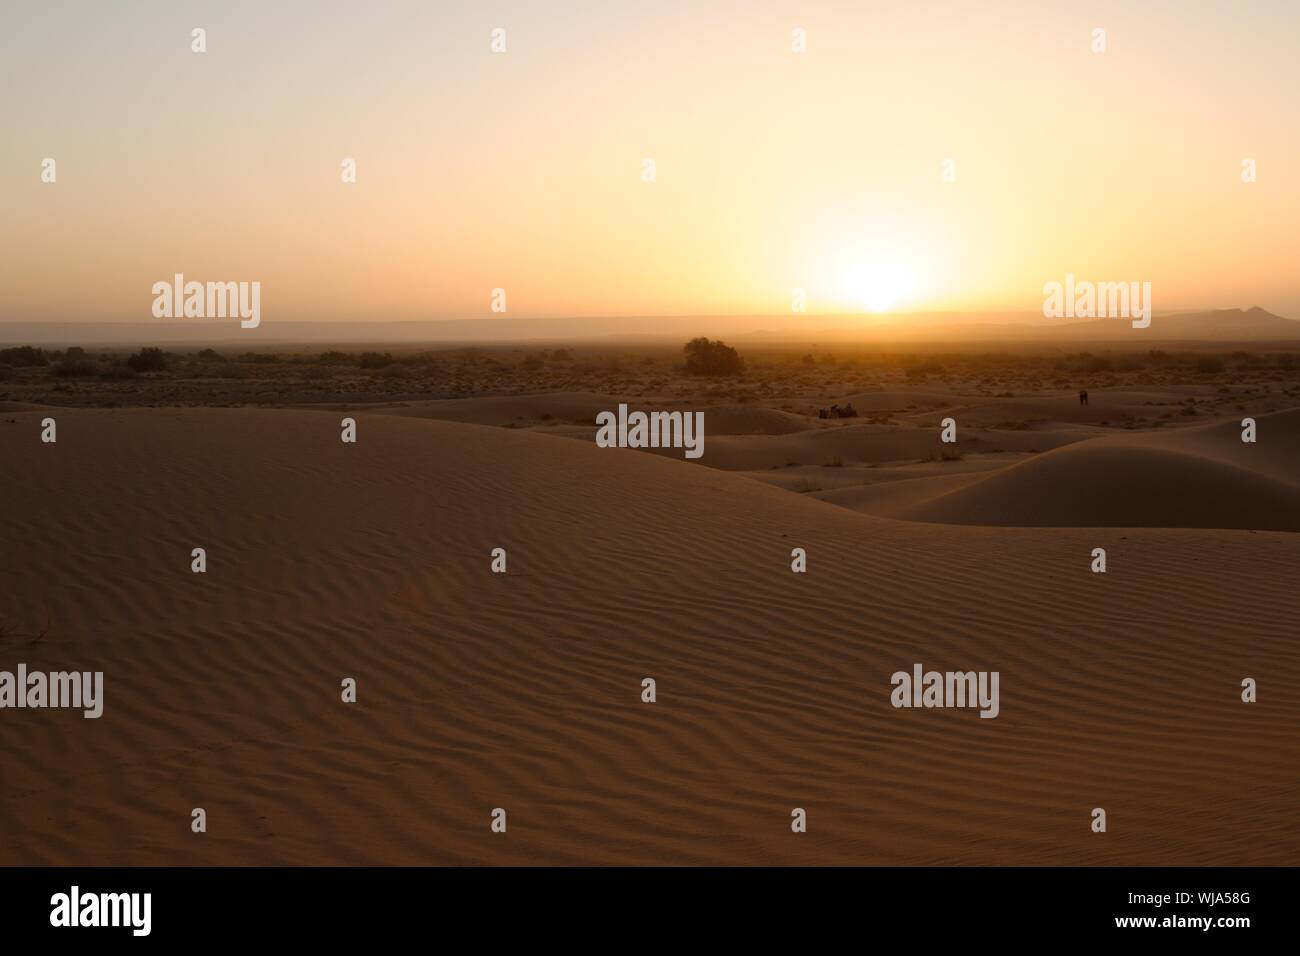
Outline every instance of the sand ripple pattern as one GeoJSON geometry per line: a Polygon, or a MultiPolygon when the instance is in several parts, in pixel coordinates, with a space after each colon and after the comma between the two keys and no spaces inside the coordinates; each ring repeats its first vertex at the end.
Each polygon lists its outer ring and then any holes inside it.
{"type": "Polygon", "coordinates": [[[59,410],[59,444],[41,446],[37,411],[0,426],[0,619],[17,625],[0,640],[0,667],[104,670],[107,711],[97,722],[67,711],[0,711],[0,864],[1293,864],[1300,855],[1297,606],[1300,534],[1222,530],[990,528],[875,518],[683,461],[480,425],[361,413],[358,445],[340,443],[337,412],[279,410],[59,410]],[[973,711],[893,710],[888,675],[917,661],[934,668],[1000,670],[1002,716],[980,721],[973,711]],[[489,550],[508,548],[509,574],[489,574],[489,550]],[[1088,552],[1106,546],[1110,573],[1088,573],[1088,552]],[[789,572],[791,547],[808,548],[810,574],[789,572]],[[1260,680],[1260,703],[1239,702],[1242,676],[1260,680]],[[1110,833],[1089,832],[1091,807],[1107,807],[1110,833]],[[809,833],[789,832],[791,807],[808,809],[809,833]],[[207,809],[209,833],[190,833],[190,808],[207,809]],[[191,574],[189,551],[207,548],[209,573],[191,574]],[[339,701],[342,677],[358,679],[358,704],[339,701]],[[658,704],[639,702],[642,677],[658,680],[658,704]],[[508,809],[509,833],[490,833],[489,812],[508,809]]]}

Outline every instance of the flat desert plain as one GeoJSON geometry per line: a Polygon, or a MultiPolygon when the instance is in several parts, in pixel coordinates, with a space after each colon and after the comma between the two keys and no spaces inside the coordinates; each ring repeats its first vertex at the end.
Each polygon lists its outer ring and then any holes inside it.
{"type": "Polygon", "coordinates": [[[588,390],[353,404],[303,401],[276,407],[71,407],[15,401],[0,413],[0,667],[104,672],[103,717],[29,708],[0,714],[0,864],[861,864],[1270,865],[1300,860],[1300,640],[1300,401],[1279,387],[1225,397],[1210,386],[1093,387],[1088,407],[1063,387],[1000,396],[907,382],[847,395],[860,417],[829,421],[774,400],[735,402],[709,391],[634,398],[588,390]],[[594,416],[617,405],[705,410],[705,455],[596,448],[594,416]],[[893,707],[890,676],[917,663],[941,671],[999,671],[1001,712],[893,707]],[[957,453],[937,441],[941,418],[958,421],[957,453]],[[1242,443],[1239,405],[1257,418],[1258,442],[1242,443]],[[1158,417],[1191,401],[1201,412],[1155,428],[1158,417]],[[357,420],[357,443],[340,442],[341,417],[357,420]],[[43,418],[57,419],[57,443],[40,442],[43,418]],[[806,549],[807,573],[791,573],[792,549],[806,549]],[[507,573],[491,572],[492,549],[507,551],[507,573]],[[792,809],[807,811],[807,833],[791,832],[792,809]],[[207,572],[191,573],[193,548],[206,549],[207,572]],[[494,808],[508,811],[507,833],[490,829],[494,808]],[[192,809],[206,810],[207,832],[191,832],[192,809]],[[1107,551],[1106,574],[1090,571],[1095,548],[1107,551]],[[1258,681],[1258,702],[1241,700],[1246,677],[1258,681]],[[1107,832],[1092,832],[1091,812],[1106,809],[1107,832]],[[356,703],[341,700],[343,679],[356,680],[356,703]],[[656,680],[657,701],[641,701],[645,677],[656,680]]]}

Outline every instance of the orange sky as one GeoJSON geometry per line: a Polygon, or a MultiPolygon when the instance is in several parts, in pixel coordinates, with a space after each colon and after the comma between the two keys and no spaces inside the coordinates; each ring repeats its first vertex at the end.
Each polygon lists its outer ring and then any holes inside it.
{"type": "Polygon", "coordinates": [[[790,313],[792,289],[805,289],[808,311],[1041,309],[1043,284],[1072,273],[1083,279],[1152,282],[1155,310],[1258,305],[1300,319],[1300,54],[1300,4],[1281,2],[1052,3],[628,2],[599,3],[282,3],[50,3],[0,13],[0,209],[0,320],[151,320],[152,284],[181,272],[190,280],[261,281],[263,320],[489,317],[491,289],[505,287],[510,316],[790,313]],[[208,53],[190,52],[192,27],[207,29],[208,53]],[[358,161],[357,184],[339,182],[344,157],[358,161]],[[504,26],[508,51],[491,53],[490,31],[504,26]],[[57,160],[57,183],[40,182],[43,158],[57,160]],[[1106,29],[1107,52],[1090,52],[1092,28],[1106,29]],[[793,28],[807,30],[807,53],[791,52],[793,28]],[[1244,158],[1257,161],[1258,182],[1240,181],[1244,158]],[[657,182],[642,182],[643,159],[656,161],[657,182]],[[956,182],[941,179],[946,159],[955,162],[956,182]]]}

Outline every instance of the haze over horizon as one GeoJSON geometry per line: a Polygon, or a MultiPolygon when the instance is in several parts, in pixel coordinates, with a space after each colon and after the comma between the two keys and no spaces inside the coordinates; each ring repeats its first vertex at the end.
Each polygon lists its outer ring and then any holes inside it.
{"type": "Polygon", "coordinates": [[[374,343],[404,346],[499,345],[539,343],[676,345],[700,335],[721,337],[741,347],[815,343],[849,345],[908,344],[967,348],[983,344],[1063,347],[1093,345],[1143,349],[1162,344],[1243,344],[1292,348],[1300,343],[1300,322],[1258,308],[1157,314],[1149,328],[1135,330],[1128,319],[1051,320],[1031,313],[916,313],[905,315],[732,315],[696,316],[484,318],[355,322],[302,320],[269,323],[254,335],[228,320],[171,319],[148,322],[0,322],[0,346],[120,346],[149,344],[196,348],[204,345],[273,346],[374,343]]]}
{"type": "Polygon", "coordinates": [[[1010,1],[974,11],[933,3],[884,3],[867,10],[839,2],[632,6],[394,3],[359,14],[351,4],[141,3],[125,8],[55,4],[6,11],[0,41],[0,102],[11,121],[0,140],[0,190],[8,224],[0,235],[0,321],[152,322],[150,287],[161,279],[261,282],[266,322],[689,315],[784,316],[815,328],[821,317],[876,313],[1039,312],[1045,281],[1150,281],[1156,313],[1259,306],[1280,316],[1300,316],[1299,192],[1289,171],[1300,151],[1300,129],[1276,119],[1300,108],[1300,62],[1289,53],[1300,15],[1294,3],[1097,3],[1078,11],[1010,1]],[[494,317],[489,305],[493,288],[507,290],[508,313],[494,317]],[[207,52],[191,53],[192,28],[206,29],[207,52]],[[805,291],[807,315],[790,315],[794,289],[805,291]],[[341,183],[340,163],[355,158],[357,182],[341,183]],[[57,160],[57,182],[41,182],[44,158],[57,160]],[[492,30],[506,30],[506,52],[491,52],[492,30]],[[806,53],[792,52],[792,30],[806,30],[806,53]],[[1093,29],[1105,29],[1106,52],[1091,51],[1093,29]],[[1256,162],[1257,182],[1242,182],[1244,160],[1256,162]],[[654,160],[655,182],[643,182],[644,160],[654,160]]]}

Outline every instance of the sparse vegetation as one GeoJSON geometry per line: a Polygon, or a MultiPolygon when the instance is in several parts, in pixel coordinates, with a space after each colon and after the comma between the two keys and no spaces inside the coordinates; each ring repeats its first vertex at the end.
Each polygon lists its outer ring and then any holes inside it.
{"type": "MultiPolygon", "coordinates": [[[[586,392],[678,404],[684,401],[777,409],[811,420],[808,427],[829,427],[817,419],[819,408],[857,404],[863,422],[900,428],[931,422],[936,411],[965,410],[986,402],[1034,402],[1047,395],[1075,409],[1077,392],[1086,387],[1093,397],[1085,420],[1126,429],[1150,428],[1163,419],[1171,428],[1234,414],[1266,412],[1291,405],[1300,393],[1300,349],[1257,346],[1248,351],[1226,349],[1049,351],[982,351],[843,348],[809,351],[807,345],[755,347],[743,359],[729,345],[698,338],[688,352],[667,346],[573,344],[543,349],[520,346],[311,351],[289,347],[240,352],[216,348],[171,353],[161,350],[11,347],[0,354],[0,400],[75,405],[251,404],[408,401],[561,391],[586,392]],[[1188,397],[1196,397],[1195,414],[1181,412],[1188,397]],[[895,396],[870,402],[858,398],[872,393],[895,396]],[[1163,399],[1150,396],[1167,388],[1177,393],[1163,399]]],[[[1028,416],[1008,403],[1005,413],[983,412],[976,426],[1023,430],[1061,419],[1028,416]]],[[[574,417],[566,413],[555,417],[568,424],[574,417]]]]}
{"type": "Polygon", "coordinates": [[[96,362],[84,359],[66,358],[53,365],[50,369],[51,374],[58,377],[93,377],[99,374],[99,366],[96,362]]]}
{"type": "Polygon", "coordinates": [[[908,381],[923,380],[931,376],[940,376],[944,374],[945,370],[944,366],[933,360],[929,360],[909,365],[904,371],[908,381]]]}
{"type": "Polygon", "coordinates": [[[43,367],[48,366],[48,360],[45,354],[41,349],[29,346],[0,349],[0,362],[16,368],[43,367]]]}
{"type": "Polygon", "coordinates": [[[387,352],[381,353],[370,351],[361,353],[359,357],[358,362],[358,366],[363,369],[377,369],[384,368],[393,364],[393,358],[391,354],[387,352]]]}
{"type": "Polygon", "coordinates": [[[944,444],[936,453],[924,458],[919,459],[920,463],[937,462],[946,462],[959,461],[964,459],[965,453],[959,449],[948,444],[944,444]]]}
{"type": "Polygon", "coordinates": [[[127,360],[127,366],[137,372],[160,372],[166,369],[166,356],[160,348],[152,347],[144,347],[138,352],[130,356],[127,360]]]}

